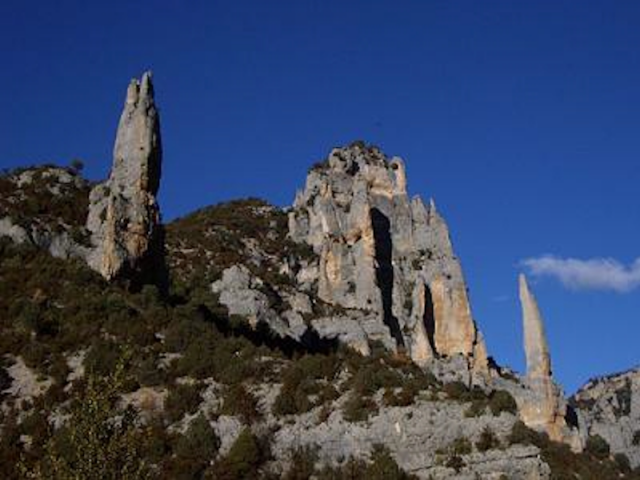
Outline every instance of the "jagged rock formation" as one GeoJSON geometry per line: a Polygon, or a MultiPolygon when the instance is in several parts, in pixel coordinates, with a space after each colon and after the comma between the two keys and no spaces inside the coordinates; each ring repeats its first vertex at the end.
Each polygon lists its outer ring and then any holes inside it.
{"type": "Polygon", "coordinates": [[[160,212],[156,197],[160,181],[162,156],[159,117],[155,104],[151,73],[145,73],[140,81],[132,80],[129,86],[115,141],[113,166],[108,180],[91,190],[87,227],[91,234],[91,241],[94,249],[88,258],[89,265],[107,279],[112,279],[126,273],[139,273],[145,260],[152,256],[157,257],[161,248],[160,212]]]}
{"type": "MultiPolygon", "coordinates": [[[[576,467],[593,469],[596,478],[626,478],[624,463],[605,460],[599,455],[575,455],[525,427],[518,419],[579,451],[588,434],[604,436],[615,453],[625,453],[634,465],[640,464],[640,370],[590,382],[566,405],[561,389],[554,383],[542,316],[524,277],[520,277],[527,373],[523,378],[490,362],[484,340],[473,319],[460,263],[454,252],[446,223],[434,205],[408,196],[404,163],[360,142],[332,151],[327,161],[313,167],[292,209],[284,210],[253,198],[204,208],[168,225],[167,254],[174,281],[170,297],[155,289],[124,288],[121,282],[107,283],[79,262],[67,262],[16,243],[30,243],[61,258],[81,258],[106,279],[141,279],[163,264],[163,232],[156,196],[161,174],[160,127],[149,73],[131,83],[116,136],[113,168],[107,181],[94,187],[79,175],[80,168],[37,167],[0,176],[0,237],[0,269],[0,336],[4,350],[0,354],[0,477],[15,478],[3,469],[16,458],[26,458],[44,451],[43,425],[74,426],[66,406],[86,403],[74,383],[109,368],[119,344],[132,349],[132,358],[122,367],[140,389],[120,393],[113,412],[128,404],[140,412],[140,426],[153,419],[159,431],[193,441],[190,424],[196,415],[209,445],[200,459],[174,441],[161,456],[143,460],[159,472],[177,460],[180,469],[193,461],[194,472],[222,465],[243,428],[270,445],[270,455],[255,460],[273,476],[285,472],[300,449],[317,449],[319,466],[351,467],[348,459],[374,458],[377,443],[384,445],[394,463],[420,478],[449,479],[575,477],[576,467]],[[380,349],[377,340],[398,355],[380,349]]],[[[112,428],[111,417],[100,428],[112,428]]]]}
{"type": "Polygon", "coordinates": [[[418,196],[409,200],[404,162],[398,157],[389,159],[376,148],[355,143],[347,147],[333,150],[326,162],[318,165],[309,172],[304,190],[298,192],[289,219],[290,234],[293,240],[310,245],[319,258],[318,262],[300,271],[297,280],[328,303],[348,309],[356,309],[368,312],[387,327],[389,333],[383,338],[369,337],[382,341],[391,348],[405,347],[418,364],[425,365],[434,358],[462,355],[476,361],[473,367],[478,371],[487,372],[485,347],[472,317],[466,287],[459,262],[454,253],[446,224],[432,203],[427,208],[418,196]]]}
{"type": "Polygon", "coordinates": [[[522,309],[524,340],[524,346],[526,357],[527,372],[524,379],[525,389],[517,396],[520,415],[525,424],[529,427],[547,432],[552,440],[567,442],[571,444],[574,449],[581,450],[581,442],[575,431],[570,431],[566,421],[567,407],[562,391],[553,381],[549,351],[542,317],[535,298],[530,290],[525,276],[522,273],[519,277],[519,293],[522,309]]]}
{"type": "Polygon", "coordinates": [[[570,399],[570,403],[580,411],[581,428],[591,435],[600,435],[609,443],[612,452],[625,454],[634,468],[640,466],[640,367],[626,372],[594,379],[590,381],[585,385],[570,399]]]}

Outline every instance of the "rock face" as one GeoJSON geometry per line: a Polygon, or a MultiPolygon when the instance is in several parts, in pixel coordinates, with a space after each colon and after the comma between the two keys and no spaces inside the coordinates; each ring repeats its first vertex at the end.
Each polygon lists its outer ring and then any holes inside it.
{"type": "Polygon", "coordinates": [[[88,259],[89,265],[107,279],[112,279],[125,273],[139,273],[148,259],[157,255],[161,239],[160,214],[156,196],[159,187],[162,155],[159,116],[155,105],[151,74],[146,72],[140,81],[133,79],[129,86],[116,137],[112,170],[107,181],[98,185],[91,191],[89,212],[87,223],[94,249],[88,259]]]}
{"type": "Polygon", "coordinates": [[[520,415],[523,421],[529,427],[547,432],[552,440],[570,443],[575,450],[581,450],[581,443],[576,432],[570,430],[565,419],[567,411],[567,407],[562,391],[553,381],[549,351],[542,318],[535,298],[530,290],[525,276],[521,274],[519,278],[519,294],[522,308],[524,340],[524,347],[526,356],[527,372],[525,379],[525,389],[514,396],[518,400],[520,415]]]}
{"type": "Polygon", "coordinates": [[[269,298],[260,289],[261,283],[257,278],[252,278],[246,266],[234,266],[225,270],[221,279],[215,282],[211,286],[213,292],[220,295],[220,302],[227,307],[230,315],[240,315],[248,321],[252,328],[256,328],[259,322],[266,322],[272,330],[282,336],[289,334],[288,326],[270,306],[269,298]]]}
{"type": "Polygon", "coordinates": [[[49,251],[51,255],[60,258],[86,257],[89,251],[86,241],[88,237],[84,224],[86,220],[86,215],[90,184],[80,176],[77,170],[46,165],[45,166],[20,169],[6,175],[0,176],[0,237],[8,237],[12,242],[20,244],[24,243],[33,245],[41,249],[49,251]]]}
{"type": "Polygon", "coordinates": [[[484,345],[472,317],[460,263],[454,253],[446,224],[432,203],[427,208],[419,197],[408,199],[405,165],[399,157],[389,159],[376,148],[355,143],[347,147],[333,150],[327,161],[314,167],[309,173],[304,190],[298,192],[289,220],[290,235],[294,241],[309,244],[319,257],[317,268],[305,270],[299,284],[307,283],[325,302],[345,308],[371,312],[388,328],[387,338],[381,340],[392,348],[405,347],[417,363],[423,366],[434,358],[458,355],[482,360],[471,365],[478,371],[487,371],[484,345]],[[310,271],[316,275],[310,279],[310,271]]]}
{"type": "Polygon", "coordinates": [[[525,276],[522,273],[519,277],[519,293],[522,310],[525,356],[526,354],[527,376],[527,380],[546,379],[550,379],[552,374],[547,341],[542,318],[535,298],[530,290],[525,276]]]}
{"type": "MultiPolygon", "coordinates": [[[[290,463],[290,452],[306,448],[317,449],[319,462],[326,464],[337,464],[350,457],[361,458],[369,456],[375,444],[385,444],[401,468],[421,479],[456,480],[473,480],[479,478],[495,479],[504,478],[524,480],[540,480],[550,478],[550,468],[542,459],[538,447],[512,444],[508,439],[517,417],[506,412],[499,416],[483,415],[476,417],[464,416],[468,405],[461,403],[418,400],[415,404],[403,407],[381,407],[375,416],[370,417],[367,422],[348,422],[340,410],[335,409],[319,422],[320,409],[285,418],[277,418],[267,412],[260,430],[274,432],[270,450],[276,460],[286,464],[290,463]],[[449,446],[464,437],[471,444],[477,442],[485,430],[492,431],[504,446],[483,451],[471,449],[461,457],[463,466],[457,470],[447,465],[449,446]]],[[[215,421],[214,426],[223,446],[230,445],[238,436],[240,427],[229,429],[232,417],[222,415],[215,421]]],[[[268,412],[277,393],[271,386],[264,385],[254,391],[263,399],[262,407],[268,412]]],[[[340,398],[335,403],[341,404],[345,399],[340,398]]]]}
{"type": "Polygon", "coordinates": [[[625,454],[633,467],[640,466],[640,367],[623,373],[594,379],[590,381],[584,386],[570,399],[570,403],[579,410],[582,426],[591,435],[600,435],[609,443],[612,452],[625,454]]]}

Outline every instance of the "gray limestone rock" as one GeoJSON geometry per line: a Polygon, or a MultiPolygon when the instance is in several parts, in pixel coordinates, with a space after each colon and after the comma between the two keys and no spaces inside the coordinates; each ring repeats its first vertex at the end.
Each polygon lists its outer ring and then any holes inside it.
{"type": "Polygon", "coordinates": [[[387,447],[401,468],[421,478],[448,479],[476,479],[478,474],[483,478],[499,478],[502,474],[512,479],[548,479],[550,473],[549,468],[540,458],[538,448],[529,446],[511,445],[503,449],[493,449],[483,452],[475,450],[462,456],[464,467],[458,472],[446,465],[449,456],[448,447],[461,437],[468,439],[472,444],[476,442],[485,428],[489,428],[504,444],[517,417],[505,413],[497,417],[488,415],[472,418],[464,418],[465,405],[454,402],[435,402],[420,400],[414,405],[406,407],[383,407],[366,422],[346,422],[338,409],[334,411],[320,424],[317,419],[318,413],[314,411],[282,421],[272,440],[272,451],[276,458],[286,458],[289,452],[305,446],[318,447],[320,462],[336,464],[350,457],[367,458],[376,444],[382,444],[387,447]]]}
{"type": "Polygon", "coordinates": [[[545,431],[551,439],[568,443],[577,451],[583,450],[582,439],[577,430],[569,428],[566,421],[567,408],[565,399],[561,389],[553,380],[552,375],[550,357],[545,333],[543,320],[536,301],[530,290],[525,276],[521,274],[519,278],[519,292],[522,309],[525,355],[526,353],[527,371],[523,387],[513,392],[518,404],[520,415],[525,424],[532,428],[545,431]]]}
{"type": "Polygon", "coordinates": [[[581,423],[589,435],[600,435],[609,443],[612,452],[625,454],[634,468],[640,466],[640,367],[626,372],[594,379],[590,381],[585,385],[570,399],[570,403],[579,410],[581,423]]]}
{"type": "Polygon", "coordinates": [[[142,262],[149,256],[160,254],[160,212],[156,197],[160,181],[162,152],[161,145],[159,115],[155,105],[151,73],[145,73],[140,81],[133,79],[129,86],[115,141],[113,165],[109,178],[105,183],[96,186],[91,193],[87,227],[91,233],[94,249],[88,259],[89,265],[107,279],[115,278],[126,272],[133,273],[140,271],[142,262]]]}
{"type": "Polygon", "coordinates": [[[237,315],[245,318],[254,329],[261,322],[268,324],[270,328],[281,336],[286,336],[291,333],[286,322],[271,308],[268,296],[259,290],[261,283],[260,279],[252,278],[248,269],[242,265],[235,265],[223,271],[222,278],[211,285],[212,292],[218,294],[220,303],[226,306],[230,315],[237,315]]]}
{"type": "MultiPolygon", "coordinates": [[[[461,354],[473,360],[480,338],[470,310],[466,287],[459,262],[453,251],[446,224],[433,205],[427,209],[419,198],[408,199],[405,164],[397,157],[389,159],[376,148],[355,143],[347,147],[332,150],[327,161],[315,166],[308,174],[304,190],[299,191],[289,215],[289,229],[292,240],[310,245],[319,257],[317,265],[305,268],[305,282],[315,287],[321,300],[341,307],[372,312],[393,340],[391,348],[405,347],[417,363],[424,365],[432,358],[461,354]]],[[[474,371],[487,372],[486,355],[474,363],[474,371]]]]}
{"type": "Polygon", "coordinates": [[[523,326],[524,336],[524,347],[526,356],[527,372],[527,378],[531,380],[551,377],[551,367],[547,341],[542,318],[538,305],[533,295],[530,290],[525,276],[522,273],[519,277],[519,293],[522,309],[523,326]]]}

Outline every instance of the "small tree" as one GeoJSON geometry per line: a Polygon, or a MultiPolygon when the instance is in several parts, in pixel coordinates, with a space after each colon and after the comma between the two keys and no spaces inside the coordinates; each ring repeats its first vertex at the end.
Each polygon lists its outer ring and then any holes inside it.
{"type": "Polygon", "coordinates": [[[26,478],[60,480],[135,480],[148,478],[149,470],[141,454],[145,439],[144,432],[135,426],[136,414],[132,407],[125,410],[118,408],[118,403],[125,380],[125,359],[120,359],[111,375],[101,378],[90,375],[85,390],[71,408],[70,416],[65,426],[50,436],[45,446],[45,454],[32,469],[23,468],[26,478]]]}
{"type": "Polygon", "coordinates": [[[70,164],[70,168],[75,172],[77,173],[81,173],[83,171],[84,167],[84,163],[82,160],[78,159],[73,159],[70,164]]]}

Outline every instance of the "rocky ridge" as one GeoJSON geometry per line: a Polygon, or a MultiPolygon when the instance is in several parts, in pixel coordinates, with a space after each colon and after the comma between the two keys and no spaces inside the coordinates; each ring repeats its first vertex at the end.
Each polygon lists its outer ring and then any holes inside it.
{"type": "MultiPolygon", "coordinates": [[[[409,198],[405,163],[361,142],[332,150],[327,159],[312,168],[292,207],[284,211],[254,199],[205,208],[167,226],[166,244],[157,201],[162,159],[159,121],[150,73],[130,83],[116,137],[113,166],[108,180],[95,186],[82,179],[77,170],[48,167],[15,171],[0,178],[0,237],[46,250],[57,258],[82,260],[110,284],[106,286],[91,282],[93,291],[108,288],[104,309],[119,295],[114,280],[127,280],[136,291],[149,283],[161,286],[165,257],[173,280],[172,299],[157,308],[152,315],[190,315],[207,323],[201,336],[214,324],[220,343],[223,335],[240,336],[272,350],[260,351],[274,378],[254,382],[241,397],[256,399],[251,430],[272,437],[273,468],[289,468],[291,452],[317,447],[319,464],[336,465],[348,457],[367,458],[382,443],[401,468],[422,478],[549,478],[555,454],[546,437],[580,452],[589,447],[590,434],[606,438],[614,453],[626,455],[633,466],[639,465],[636,371],[588,384],[567,404],[560,387],[554,382],[542,316],[524,276],[520,278],[527,374],[519,378],[491,362],[481,333],[474,319],[460,262],[454,252],[447,224],[431,200],[427,206],[419,197],[409,198]],[[310,379],[299,373],[277,378],[287,362],[278,357],[284,355],[337,356],[340,366],[310,379]],[[483,435],[492,437],[490,448],[451,447],[463,437],[482,443],[483,435]],[[525,433],[526,441],[512,439],[521,422],[539,433],[525,433]],[[344,346],[369,360],[355,360],[338,353],[344,346]],[[38,189],[46,194],[36,205],[24,210],[38,189]]],[[[12,387],[6,391],[16,401],[24,372],[21,347],[41,335],[57,335],[65,329],[39,320],[73,302],[52,300],[38,288],[24,301],[19,291],[11,292],[12,303],[0,308],[22,320],[15,326],[3,324],[12,387]],[[35,336],[24,336],[35,321],[35,336]]],[[[146,369],[184,374],[169,387],[219,381],[220,365],[199,365],[197,372],[185,375],[184,359],[195,362],[189,349],[203,346],[171,335],[171,326],[151,323],[144,340],[155,345],[145,355],[161,355],[146,369]]],[[[221,456],[239,439],[242,422],[224,397],[246,378],[220,388],[209,388],[198,397],[199,408],[222,442],[221,456]]],[[[141,410],[144,398],[154,398],[154,410],[163,411],[168,389],[142,383],[143,388],[124,397],[141,410]]],[[[120,320],[154,303],[145,296],[125,300],[114,315],[120,320]]],[[[167,431],[185,431],[192,417],[186,416],[170,422],[167,431]]],[[[91,334],[112,339],[113,320],[91,334]]],[[[232,340],[230,363],[240,362],[241,350],[232,340]]],[[[69,359],[85,358],[86,344],[78,351],[67,351],[69,359]]],[[[219,351],[216,342],[207,344],[205,352],[219,351]]],[[[67,346],[74,333],[65,332],[67,346]]],[[[195,328],[196,319],[182,328],[195,328]]],[[[3,253],[14,251],[1,243],[3,253]]]]}

